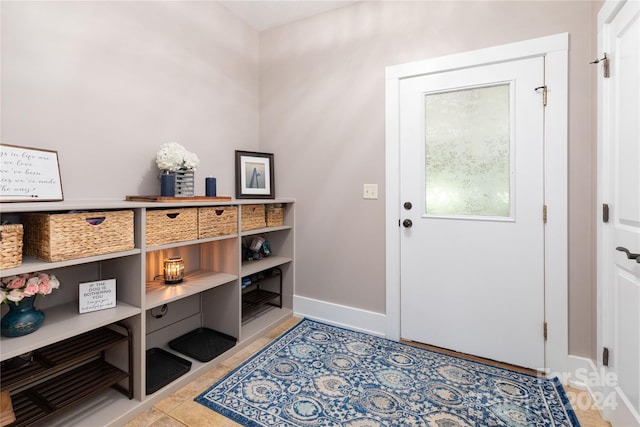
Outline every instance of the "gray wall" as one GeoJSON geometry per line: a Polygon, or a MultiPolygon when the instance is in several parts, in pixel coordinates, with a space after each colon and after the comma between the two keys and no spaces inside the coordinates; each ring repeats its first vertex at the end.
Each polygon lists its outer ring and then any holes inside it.
{"type": "Polygon", "coordinates": [[[593,28],[591,24],[592,4],[588,2],[482,2],[365,2],[261,33],[260,149],[276,152],[279,192],[297,198],[297,295],[385,313],[384,200],[385,162],[384,79],[386,66],[565,32],[570,32],[569,167],[569,230],[570,354],[592,357],[595,338],[595,312],[592,308],[595,277],[591,268],[595,238],[593,231],[593,149],[595,135],[589,124],[595,87],[591,85],[593,28]],[[362,199],[362,183],[379,183],[380,199],[376,201],[362,199]]]}
{"type": "Polygon", "coordinates": [[[154,156],[162,142],[178,141],[200,156],[202,163],[196,174],[196,194],[204,194],[204,176],[218,176],[218,194],[233,194],[234,149],[274,151],[278,196],[297,198],[297,294],[381,313],[385,313],[384,200],[384,71],[386,66],[563,32],[570,32],[569,194],[570,232],[570,354],[594,358],[595,322],[594,229],[594,128],[586,124],[592,118],[595,87],[591,81],[594,32],[591,22],[595,5],[589,2],[364,2],[258,34],[214,2],[0,2],[2,55],[0,137],[3,143],[58,150],[66,200],[121,198],[128,194],[158,194],[154,156]],[[362,183],[379,183],[379,201],[362,200],[362,183]]]}
{"type": "Polygon", "coordinates": [[[218,194],[231,195],[234,188],[234,149],[258,149],[259,34],[242,23],[216,2],[22,2],[2,1],[0,5],[2,14],[1,139],[3,143],[58,150],[65,199],[122,198],[126,195],[160,194],[155,155],[162,143],[176,141],[200,156],[201,164],[196,174],[196,193],[204,195],[204,176],[218,176],[218,194]]]}

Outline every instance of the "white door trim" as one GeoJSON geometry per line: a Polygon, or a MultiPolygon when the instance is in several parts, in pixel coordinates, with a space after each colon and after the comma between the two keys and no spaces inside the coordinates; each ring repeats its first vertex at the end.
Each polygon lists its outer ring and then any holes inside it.
{"type": "Polygon", "coordinates": [[[386,337],[398,341],[400,337],[400,233],[399,220],[401,216],[400,181],[399,88],[401,79],[427,74],[539,56],[545,56],[545,79],[548,90],[548,102],[545,115],[545,203],[548,207],[548,219],[545,232],[545,297],[546,319],[549,324],[546,357],[546,367],[552,374],[567,372],[568,354],[568,210],[567,178],[568,162],[567,152],[568,86],[568,32],[540,38],[410,63],[386,67],[386,181],[386,306],[386,337]]]}

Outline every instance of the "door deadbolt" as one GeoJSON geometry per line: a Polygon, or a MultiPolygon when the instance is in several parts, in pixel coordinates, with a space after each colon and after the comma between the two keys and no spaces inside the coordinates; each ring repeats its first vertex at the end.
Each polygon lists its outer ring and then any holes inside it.
{"type": "Polygon", "coordinates": [[[405,204],[403,205],[405,210],[410,210],[412,207],[412,203],[408,201],[403,203],[405,204]]]}

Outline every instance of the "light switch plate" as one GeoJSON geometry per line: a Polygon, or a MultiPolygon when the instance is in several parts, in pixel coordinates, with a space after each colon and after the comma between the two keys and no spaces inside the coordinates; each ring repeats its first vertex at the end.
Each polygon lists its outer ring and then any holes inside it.
{"type": "Polygon", "coordinates": [[[378,199],[378,184],[363,184],[363,199],[378,199]]]}

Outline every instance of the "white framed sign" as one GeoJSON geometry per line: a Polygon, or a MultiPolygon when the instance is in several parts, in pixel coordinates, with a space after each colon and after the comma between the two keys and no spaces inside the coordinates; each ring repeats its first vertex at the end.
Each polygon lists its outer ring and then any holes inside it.
{"type": "Polygon", "coordinates": [[[86,313],[111,308],[116,307],[116,279],[108,279],[104,280],[81,283],[79,285],[79,313],[86,313]]]}
{"type": "Polygon", "coordinates": [[[0,202],[26,202],[49,201],[63,201],[63,194],[57,153],[56,151],[0,144],[0,202]]]}

